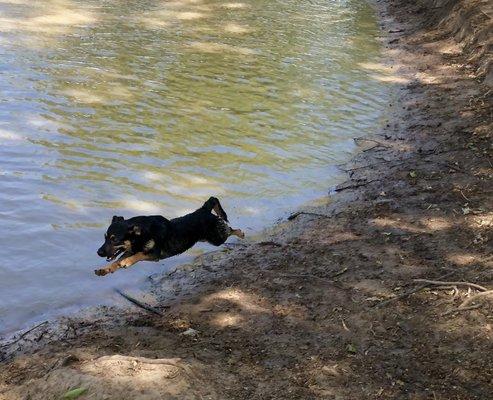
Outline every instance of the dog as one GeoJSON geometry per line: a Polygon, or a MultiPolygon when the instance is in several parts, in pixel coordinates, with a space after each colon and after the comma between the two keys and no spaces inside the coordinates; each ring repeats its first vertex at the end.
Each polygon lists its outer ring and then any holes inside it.
{"type": "Polygon", "coordinates": [[[244,233],[239,229],[232,229],[229,225],[227,215],[217,198],[211,197],[197,210],[184,216],[169,220],[160,215],[146,216],[137,216],[126,220],[121,216],[113,216],[111,223],[105,235],[105,240],[102,246],[97,250],[97,254],[102,257],[106,257],[108,262],[115,260],[121,253],[121,257],[104,268],[95,270],[95,275],[102,276],[112,273],[121,268],[127,268],[140,261],[157,261],[183,253],[200,241],[205,241],[215,246],[221,246],[231,234],[244,239],[244,233]]]}

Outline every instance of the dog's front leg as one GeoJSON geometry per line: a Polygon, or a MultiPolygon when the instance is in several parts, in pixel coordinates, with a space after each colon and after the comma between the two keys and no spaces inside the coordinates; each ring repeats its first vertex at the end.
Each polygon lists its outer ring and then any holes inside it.
{"type": "Polygon", "coordinates": [[[116,271],[117,269],[129,267],[140,261],[157,261],[157,259],[154,255],[150,254],[146,254],[141,252],[135,254],[128,257],[123,258],[123,257],[106,267],[101,269],[95,270],[95,274],[99,276],[103,276],[116,271]]]}

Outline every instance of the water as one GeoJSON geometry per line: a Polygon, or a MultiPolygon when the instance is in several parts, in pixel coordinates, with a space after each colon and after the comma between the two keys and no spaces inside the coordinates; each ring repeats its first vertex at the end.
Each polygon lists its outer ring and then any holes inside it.
{"type": "Polygon", "coordinates": [[[234,3],[214,0],[141,1],[105,0],[1,0],[0,13],[0,333],[8,332],[40,319],[91,304],[111,302],[111,288],[140,284],[149,274],[169,268],[176,260],[146,263],[104,278],[93,276],[93,269],[105,263],[95,255],[112,214],[129,216],[153,213],[174,217],[196,208],[211,195],[219,196],[234,225],[252,234],[302,203],[326,192],[340,177],[335,165],[348,159],[355,147],[352,138],[377,130],[388,95],[386,86],[375,77],[371,66],[381,58],[376,20],[371,8],[363,1],[253,0],[234,3]]]}

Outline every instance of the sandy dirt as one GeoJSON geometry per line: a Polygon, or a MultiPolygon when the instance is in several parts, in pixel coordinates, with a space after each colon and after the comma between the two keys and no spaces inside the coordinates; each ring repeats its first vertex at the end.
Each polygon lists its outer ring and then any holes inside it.
{"type": "Polygon", "coordinates": [[[159,316],[134,307],[127,310],[101,309],[98,314],[64,319],[18,335],[0,348],[0,399],[59,399],[67,390],[80,387],[88,389],[79,399],[490,399],[493,395],[493,296],[471,297],[493,287],[492,250],[493,199],[491,57],[487,41],[491,32],[491,11],[484,1],[387,2],[378,3],[389,60],[387,64],[373,66],[376,78],[394,82],[396,90],[387,127],[379,135],[359,141],[362,152],[343,168],[349,179],[333,191],[323,204],[309,209],[274,228],[264,239],[209,254],[164,276],[152,276],[153,290],[142,298],[162,312],[159,316]],[[415,278],[475,283],[483,288],[454,283],[427,287],[415,278]],[[468,298],[467,309],[454,312],[468,298]]]}

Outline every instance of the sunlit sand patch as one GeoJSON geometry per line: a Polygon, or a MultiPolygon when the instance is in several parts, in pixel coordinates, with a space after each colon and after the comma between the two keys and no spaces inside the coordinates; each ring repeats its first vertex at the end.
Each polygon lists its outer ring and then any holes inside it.
{"type": "Polygon", "coordinates": [[[477,258],[473,255],[469,254],[448,254],[446,259],[450,262],[460,266],[465,266],[470,265],[477,262],[477,258]]]}
{"type": "Polygon", "coordinates": [[[235,23],[227,23],[224,27],[224,31],[228,32],[229,33],[243,34],[251,32],[251,29],[235,23]]]}
{"type": "MultiPolygon", "coordinates": [[[[101,357],[86,363],[81,366],[81,371],[93,375],[99,376],[105,372],[111,371],[111,382],[117,382],[119,384],[129,379],[130,375],[133,381],[146,384],[148,386],[156,386],[157,382],[161,383],[165,380],[170,379],[174,382],[181,379],[180,375],[185,375],[183,367],[173,365],[171,363],[156,363],[156,359],[150,359],[148,364],[145,358],[139,357],[132,359],[132,357],[115,355],[101,357]]],[[[176,363],[180,360],[176,358],[176,363]]]]}
{"type": "MultiPolygon", "coordinates": [[[[473,215],[469,217],[467,222],[468,226],[472,229],[477,229],[478,227],[489,228],[493,227],[493,212],[489,212],[491,213],[486,213],[479,215],[473,215]]],[[[0,136],[1,138],[1,133],[0,136]]]]}
{"type": "Polygon", "coordinates": [[[226,44],[210,42],[192,42],[187,46],[193,49],[199,51],[206,53],[222,53],[226,52],[238,54],[243,55],[254,55],[257,53],[253,50],[248,48],[243,47],[233,46],[226,44]]]}
{"type": "Polygon", "coordinates": [[[421,224],[425,226],[431,231],[436,231],[441,230],[448,229],[452,227],[452,224],[447,220],[443,218],[429,218],[431,219],[426,219],[421,221],[421,224]]]}
{"type": "Polygon", "coordinates": [[[243,318],[242,318],[238,315],[234,315],[230,313],[219,313],[219,314],[215,316],[212,322],[215,325],[219,327],[224,328],[238,325],[242,322],[243,318]]]}
{"type": "Polygon", "coordinates": [[[217,300],[226,300],[235,304],[242,309],[248,311],[260,313],[265,313],[270,311],[256,304],[259,301],[255,297],[240,290],[236,289],[226,289],[207,296],[205,300],[209,302],[217,300]]]}
{"type": "Polygon", "coordinates": [[[381,217],[371,219],[371,223],[377,226],[384,228],[391,228],[408,231],[410,233],[423,233],[427,231],[414,225],[413,225],[401,220],[396,220],[389,218],[381,217]]]}

